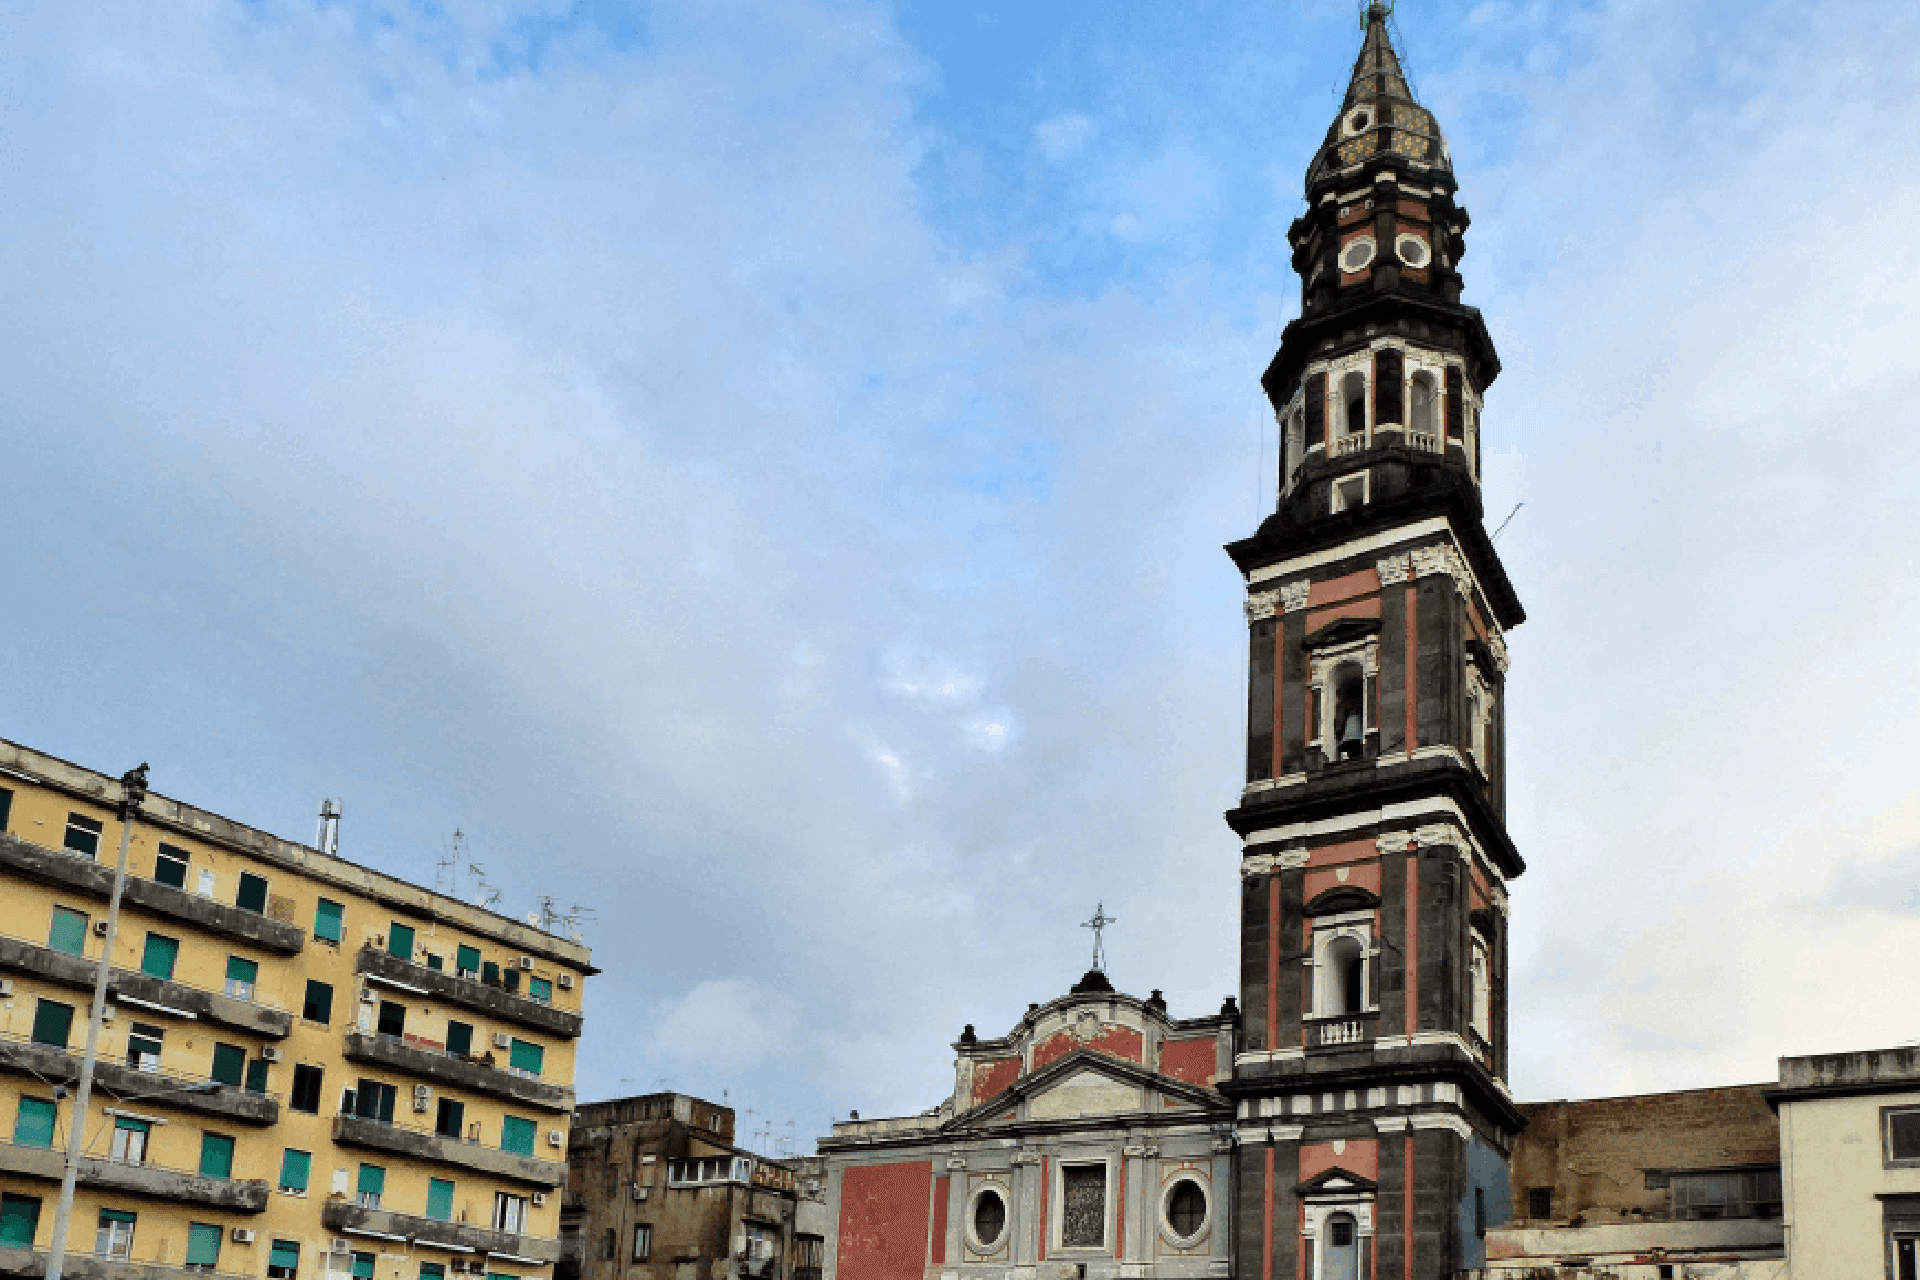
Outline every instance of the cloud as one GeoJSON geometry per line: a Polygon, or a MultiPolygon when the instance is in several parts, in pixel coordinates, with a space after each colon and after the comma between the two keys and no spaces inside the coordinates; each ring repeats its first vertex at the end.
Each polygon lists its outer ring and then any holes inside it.
{"type": "Polygon", "coordinates": [[[1098,130],[1096,122],[1084,114],[1069,112],[1049,118],[1035,127],[1035,138],[1049,161],[1058,163],[1074,156],[1094,137],[1098,130]]]}
{"type": "Polygon", "coordinates": [[[801,1030],[801,1021],[792,996],[749,976],[704,980],[664,1008],[652,1032],[662,1055],[684,1066],[733,1074],[793,1052],[801,1030]]]}

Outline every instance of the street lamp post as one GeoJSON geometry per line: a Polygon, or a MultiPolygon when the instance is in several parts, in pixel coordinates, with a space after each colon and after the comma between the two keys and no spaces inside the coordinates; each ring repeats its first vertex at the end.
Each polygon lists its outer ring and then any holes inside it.
{"type": "Polygon", "coordinates": [[[143,763],[123,776],[119,812],[122,828],[117,864],[111,890],[103,949],[97,963],[88,1028],[69,1131],[61,1188],[56,1210],[45,1280],[62,1280],[78,1170],[84,1144],[84,1136],[120,908],[125,882],[133,817],[146,797],[148,764],[143,763]]]}

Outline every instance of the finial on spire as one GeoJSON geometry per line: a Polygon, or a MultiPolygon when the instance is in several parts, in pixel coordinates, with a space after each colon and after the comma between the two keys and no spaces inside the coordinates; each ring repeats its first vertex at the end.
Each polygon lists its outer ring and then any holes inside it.
{"type": "Polygon", "coordinates": [[[1097,904],[1095,916],[1080,926],[1094,930],[1094,939],[1092,961],[1092,969],[1104,972],[1105,958],[1103,939],[1103,931],[1106,926],[1117,922],[1117,918],[1105,916],[1103,904],[1097,904]]]}
{"type": "Polygon", "coordinates": [[[1368,0],[1362,7],[1361,24],[1363,30],[1375,22],[1383,22],[1393,14],[1396,0],[1368,0]]]}

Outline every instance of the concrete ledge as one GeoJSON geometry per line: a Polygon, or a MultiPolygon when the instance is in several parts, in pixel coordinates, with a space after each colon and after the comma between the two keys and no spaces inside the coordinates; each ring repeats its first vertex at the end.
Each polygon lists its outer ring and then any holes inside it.
{"type": "MultiPolygon", "coordinates": [[[[109,984],[110,992],[189,1013],[205,1021],[272,1038],[283,1038],[291,1032],[292,1014],[212,992],[124,969],[113,969],[109,984]]],[[[77,990],[91,991],[96,971],[96,961],[16,939],[0,937],[0,969],[31,974],[77,990]]]]}
{"type": "MultiPolygon", "coordinates": [[[[269,1190],[264,1180],[241,1180],[213,1178],[158,1167],[87,1158],[80,1162],[76,1179],[83,1186],[153,1198],[196,1203],[240,1213],[260,1213],[266,1208],[269,1190]]],[[[63,1177],[64,1153],[52,1149],[0,1144],[0,1173],[56,1183],[63,1177]]]]}
{"type": "MultiPolygon", "coordinates": [[[[293,925],[129,874],[123,890],[123,903],[130,908],[184,922],[280,954],[296,954],[305,946],[306,932],[293,925]]],[[[104,902],[111,897],[113,866],[66,851],[47,848],[0,832],[0,867],[32,880],[71,889],[104,902]]]]}
{"type": "MultiPolygon", "coordinates": [[[[190,1086],[206,1082],[182,1077],[142,1071],[112,1062],[96,1061],[95,1081],[109,1103],[112,1097],[140,1098],[143,1106],[175,1109],[257,1125],[271,1125],[279,1119],[280,1105],[274,1097],[224,1085],[211,1093],[185,1093],[190,1086]]],[[[31,1075],[52,1083],[78,1083],[80,1054],[53,1047],[12,1040],[0,1040],[0,1071],[31,1075]]]]}
{"type": "MultiPolygon", "coordinates": [[[[72,1280],[216,1280],[237,1280],[232,1272],[191,1269],[178,1265],[104,1259],[95,1254],[68,1252],[63,1256],[64,1275],[72,1280]]],[[[48,1260],[47,1250],[0,1245],[0,1275],[31,1278],[45,1277],[48,1260]]]]}
{"type": "Polygon", "coordinates": [[[1785,1227],[1780,1219],[1724,1219],[1708,1221],[1653,1221],[1572,1227],[1498,1228],[1487,1231],[1485,1242],[1489,1269],[1528,1261],[1632,1259],[1661,1248],[1670,1259],[1703,1254],[1756,1257],[1781,1256],[1785,1246],[1785,1227]]]}
{"type": "Polygon", "coordinates": [[[541,1187],[557,1187],[565,1183],[567,1163],[517,1155],[480,1144],[399,1127],[355,1116],[337,1115],[333,1122],[333,1139],[340,1144],[400,1154],[503,1177],[541,1187]]]}
{"type": "Polygon", "coordinates": [[[556,1262],[561,1254],[558,1241],[479,1228],[465,1224],[365,1208],[348,1200],[329,1200],[322,1205],[322,1222],[329,1230],[341,1232],[363,1231],[405,1238],[409,1243],[469,1249],[481,1254],[505,1254],[546,1263],[556,1262]]]}
{"type": "Polygon", "coordinates": [[[570,1088],[548,1084],[495,1067],[413,1047],[393,1038],[355,1031],[345,1036],[344,1056],[351,1061],[381,1065],[415,1076],[423,1076],[498,1098],[520,1102],[552,1112],[571,1112],[575,1096],[570,1088]]]}
{"type": "Polygon", "coordinates": [[[356,961],[356,972],[380,976],[421,990],[454,1004],[564,1038],[577,1038],[581,1033],[582,1016],[457,975],[408,962],[373,947],[362,947],[356,961]]]}

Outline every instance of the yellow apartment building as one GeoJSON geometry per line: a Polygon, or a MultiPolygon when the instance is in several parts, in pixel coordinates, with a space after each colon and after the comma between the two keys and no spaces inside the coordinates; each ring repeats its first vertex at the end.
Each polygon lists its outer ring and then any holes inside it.
{"type": "MultiPolygon", "coordinates": [[[[544,1278],[558,1255],[558,1228],[584,979],[596,971],[579,943],[153,793],[132,812],[129,858],[91,1100],[64,1271],[77,1280],[184,1280],[226,1276],[298,1280],[442,1280],[450,1276],[544,1278]]],[[[120,781],[0,739],[0,1275],[44,1276],[119,842],[120,781]]]]}

